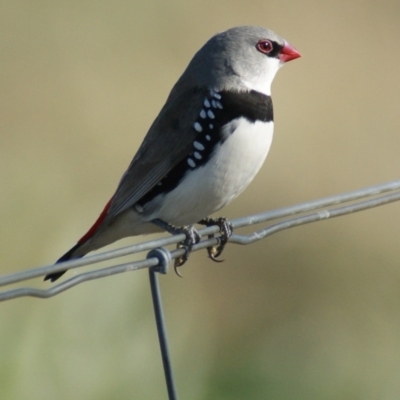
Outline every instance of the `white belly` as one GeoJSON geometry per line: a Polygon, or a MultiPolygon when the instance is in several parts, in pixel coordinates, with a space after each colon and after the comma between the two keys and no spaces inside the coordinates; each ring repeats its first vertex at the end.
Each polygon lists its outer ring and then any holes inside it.
{"type": "Polygon", "coordinates": [[[271,144],[273,133],[273,122],[264,122],[258,121],[252,123],[243,118],[239,118],[237,128],[225,141],[222,145],[218,145],[210,159],[205,165],[194,170],[188,171],[178,187],[166,195],[161,195],[154,199],[150,208],[154,210],[145,220],[157,218],[177,226],[190,225],[217,211],[235,199],[250,183],[261,167],[268,153],[271,144]]]}

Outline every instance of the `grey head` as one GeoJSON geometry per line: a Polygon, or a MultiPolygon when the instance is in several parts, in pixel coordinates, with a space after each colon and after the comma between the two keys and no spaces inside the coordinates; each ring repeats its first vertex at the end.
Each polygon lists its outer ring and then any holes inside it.
{"type": "Polygon", "coordinates": [[[270,30],[253,26],[239,26],[215,35],[198,51],[177,83],[176,89],[191,86],[205,86],[221,90],[249,90],[253,89],[263,93],[269,95],[272,81],[277,71],[284,62],[280,57],[282,50],[287,46],[294,50],[285,40],[270,30]],[[257,44],[264,40],[269,41],[273,47],[268,54],[260,51],[257,44]]]}

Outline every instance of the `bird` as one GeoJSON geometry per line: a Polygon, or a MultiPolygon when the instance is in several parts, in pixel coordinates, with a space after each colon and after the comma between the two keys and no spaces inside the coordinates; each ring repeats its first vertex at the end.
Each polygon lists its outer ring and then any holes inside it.
{"type": "MultiPolygon", "coordinates": [[[[115,192],[93,225],[77,243],[55,263],[59,263],[82,257],[91,252],[126,237],[165,231],[172,233],[186,232],[189,245],[198,239],[193,225],[197,223],[211,224],[216,221],[225,227],[227,235],[231,233],[225,218],[215,220],[207,218],[234,200],[251,182],[265,161],[272,141],[274,124],[271,85],[276,73],[282,65],[302,55],[284,39],[268,29],[255,26],[237,26],[212,36],[195,54],[185,70],[172,89],[164,105],[152,124],[132,161],[120,181],[115,192]]],[[[67,271],[64,270],[46,275],[45,279],[54,282],[67,271]]]]}

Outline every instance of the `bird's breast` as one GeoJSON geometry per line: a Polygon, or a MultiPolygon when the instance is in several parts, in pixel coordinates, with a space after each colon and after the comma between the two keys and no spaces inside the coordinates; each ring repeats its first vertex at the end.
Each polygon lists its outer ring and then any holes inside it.
{"type": "Polygon", "coordinates": [[[208,161],[204,164],[196,168],[187,171],[178,186],[168,193],[157,196],[149,207],[154,210],[149,219],[158,218],[177,226],[190,225],[215,212],[229,203],[234,199],[245,189],[255,176],[261,167],[268,153],[272,141],[273,131],[273,121],[266,122],[260,121],[250,121],[243,117],[233,120],[222,128],[222,140],[216,144],[208,161]]]}

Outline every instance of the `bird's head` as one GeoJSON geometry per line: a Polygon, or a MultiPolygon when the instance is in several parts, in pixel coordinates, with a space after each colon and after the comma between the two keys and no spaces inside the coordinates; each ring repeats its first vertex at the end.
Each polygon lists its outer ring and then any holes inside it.
{"type": "Polygon", "coordinates": [[[197,52],[185,72],[200,85],[205,85],[222,90],[254,90],[269,95],[271,84],[279,68],[285,63],[301,56],[299,52],[286,41],[272,31],[263,28],[251,26],[239,26],[215,35],[197,52]]]}

